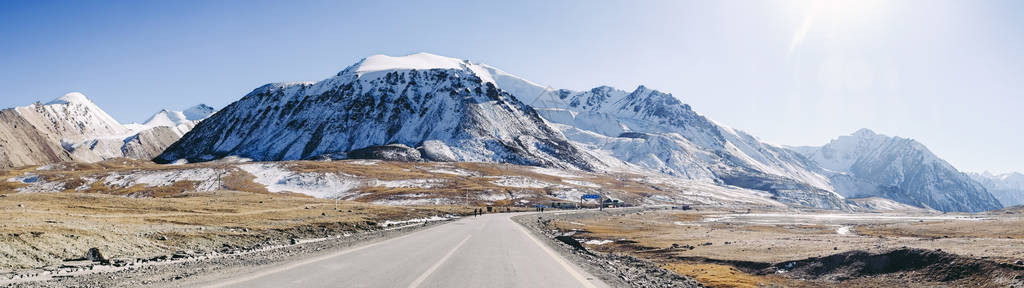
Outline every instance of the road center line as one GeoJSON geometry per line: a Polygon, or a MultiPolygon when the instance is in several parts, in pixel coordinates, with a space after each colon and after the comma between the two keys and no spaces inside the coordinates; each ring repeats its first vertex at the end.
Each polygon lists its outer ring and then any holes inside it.
{"type": "Polygon", "coordinates": [[[466,242],[473,236],[468,234],[462,241],[453,248],[443,257],[437,262],[429,268],[421,275],[411,283],[409,284],[408,288],[415,288],[422,284],[427,278],[445,262],[466,242]]]}
{"type": "Polygon", "coordinates": [[[326,255],[311,258],[294,262],[288,264],[246,275],[236,278],[204,286],[208,288],[215,288],[233,286],[265,276],[293,269],[306,265],[355,252],[408,237],[420,232],[431,230],[441,226],[436,226],[424,230],[411,232],[401,236],[380,240],[367,244],[350,248],[326,255]]]}
{"type": "Polygon", "coordinates": [[[513,223],[513,225],[517,226],[522,233],[523,233],[546,252],[550,256],[566,270],[579,282],[585,287],[590,288],[597,288],[594,284],[589,281],[584,277],[575,269],[567,263],[564,259],[545,244],[541,242],[530,233],[521,225],[517,223],[513,223]]]}

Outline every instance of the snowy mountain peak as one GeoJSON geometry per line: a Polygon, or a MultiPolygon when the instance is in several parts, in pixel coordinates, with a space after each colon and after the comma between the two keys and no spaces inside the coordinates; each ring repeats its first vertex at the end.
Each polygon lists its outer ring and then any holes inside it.
{"type": "Polygon", "coordinates": [[[856,198],[874,196],[882,196],[902,203],[945,211],[981,211],[999,208],[1000,204],[986,189],[931,152],[928,148],[915,140],[878,134],[868,129],[861,129],[851,135],[838,137],[822,147],[803,147],[798,150],[821,167],[834,172],[830,177],[837,192],[847,197],[856,198]]]}
{"type": "Polygon", "coordinates": [[[410,70],[414,69],[418,70],[441,69],[463,69],[464,61],[459,59],[441,56],[428,53],[417,53],[411,55],[395,57],[386,55],[376,55],[370,56],[357,63],[354,72],[364,73],[388,70],[410,70]]]}
{"type": "Polygon", "coordinates": [[[183,111],[183,113],[186,119],[192,121],[202,120],[216,112],[216,109],[210,106],[204,104],[200,104],[189,108],[183,111]]]}
{"type": "Polygon", "coordinates": [[[145,121],[144,125],[152,127],[161,126],[167,126],[172,127],[188,122],[183,112],[179,111],[171,111],[166,109],[162,109],[162,110],[158,112],[145,121]]]}
{"type": "Polygon", "coordinates": [[[178,111],[166,109],[162,109],[142,123],[136,123],[126,124],[123,126],[135,133],[137,133],[159,127],[169,127],[176,137],[180,137],[192,129],[197,124],[201,121],[214,113],[216,109],[203,104],[199,104],[183,111],[178,111]]]}
{"type": "Polygon", "coordinates": [[[863,128],[858,130],[852,134],[850,135],[863,138],[867,138],[876,136],[880,135],[867,128],[863,128]]]}
{"type": "Polygon", "coordinates": [[[403,159],[431,159],[441,161],[499,162],[592,170],[603,165],[599,160],[579,150],[539,116],[536,111],[497,86],[488,67],[466,61],[424,53],[398,57],[376,55],[365,58],[332,77],[316,83],[289,84],[281,83],[264,85],[210,117],[159,156],[157,162],[172,162],[183,158],[192,161],[206,161],[230,155],[245,157],[263,161],[278,160],[388,157],[392,154],[401,154],[403,159]]]}
{"type": "Polygon", "coordinates": [[[43,105],[34,105],[14,108],[21,116],[31,115],[37,127],[47,127],[68,140],[76,141],[82,139],[93,138],[99,135],[117,135],[128,132],[120,123],[79,92],[70,92],[43,105]]]}
{"type": "Polygon", "coordinates": [[[359,78],[366,79],[373,78],[368,76],[377,72],[384,72],[408,70],[430,70],[435,69],[458,70],[468,71],[480,78],[485,83],[495,83],[490,70],[483,65],[472,63],[469,61],[422,52],[403,56],[391,56],[379,54],[367,57],[338,73],[337,76],[353,75],[359,78]]]}
{"type": "Polygon", "coordinates": [[[70,92],[58,98],[46,103],[46,105],[61,104],[93,104],[85,95],[79,92],[70,92]]]}

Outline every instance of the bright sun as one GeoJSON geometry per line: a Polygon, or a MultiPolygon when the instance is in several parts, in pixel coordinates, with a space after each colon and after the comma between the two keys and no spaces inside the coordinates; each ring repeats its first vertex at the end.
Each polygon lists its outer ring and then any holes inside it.
{"type": "Polygon", "coordinates": [[[798,47],[809,32],[816,26],[820,26],[831,31],[861,28],[878,20],[886,5],[886,1],[878,0],[794,0],[788,2],[790,8],[803,17],[800,25],[793,35],[790,45],[790,53],[798,47]]]}

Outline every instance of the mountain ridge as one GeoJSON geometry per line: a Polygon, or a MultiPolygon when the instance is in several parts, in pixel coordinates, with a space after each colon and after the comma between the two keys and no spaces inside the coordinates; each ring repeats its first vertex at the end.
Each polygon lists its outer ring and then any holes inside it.
{"type": "Polygon", "coordinates": [[[838,193],[846,197],[861,197],[880,196],[919,207],[936,209],[942,211],[964,211],[973,212],[997,209],[1002,207],[998,200],[981,185],[930,151],[925,145],[912,139],[882,135],[868,129],[861,129],[851,134],[841,136],[820,147],[810,146],[793,148],[830,172],[829,176],[838,193]]]}
{"type": "MultiPolygon", "coordinates": [[[[251,158],[259,161],[307,159],[321,155],[344,158],[352,150],[395,144],[424,148],[427,141],[438,140],[451,150],[459,161],[479,161],[590,169],[617,169],[636,166],[689,173],[691,179],[706,179],[723,184],[769,191],[790,203],[808,206],[841,209],[846,207],[841,198],[827,189],[825,178],[799,164],[783,163],[783,159],[798,159],[803,156],[779,147],[747,143],[736,145],[736,141],[758,141],[748,134],[730,134],[728,140],[717,126],[669,94],[641,86],[632,93],[614,93],[603,96],[615,96],[608,106],[616,105],[620,114],[598,110],[590,111],[619,119],[645,131],[668,132],[672,135],[650,134],[667,145],[662,151],[699,144],[713,149],[689,149],[687,155],[645,156],[637,162],[621,155],[593,153],[587,145],[582,151],[568,140],[558,124],[563,124],[540,106],[527,104],[536,100],[520,95],[545,90],[526,80],[484,64],[424,53],[400,57],[376,55],[365,58],[320,82],[273,83],[262,86],[199,125],[155,160],[165,163],[186,159],[190,161],[206,161],[230,155],[251,158]],[[701,168],[703,158],[716,159],[717,166],[701,168]],[[502,143],[496,152],[492,144],[470,143],[476,141],[502,143]],[[437,111],[448,111],[462,116],[447,117],[437,111]],[[741,150],[764,151],[752,157],[741,150]],[[463,143],[467,134],[481,139],[463,143]],[[448,126],[469,118],[468,125],[448,126]],[[768,166],[755,158],[777,161],[768,166]],[[817,177],[812,185],[801,180],[817,177]],[[513,156],[492,157],[508,152],[513,156]],[[799,170],[791,175],[780,171],[799,170]],[[745,163],[737,170],[734,163],[745,163]],[[676,164],[658,166],[666,161],[676,164]],[[402,123],[401,127],[384,122],[402,123]],[[471,99],[472,105],[461,103],[471,99]],[[498,104],[484,107],[482,103],[498,104]]],[[[628,149],[643,138],[618,137],[624,133],[637,131],[631,128],[614,132],[603,131],[600,137],[614,138],[628,149]]],[[[591,102],[603,105],[606,99],[593,98],[591,102]]]]}
{"type": "Polygon", "coordinates": [[[231,155],[264,161],[346,157],[347,153],[359,149],[397,144],[415,147],[429,155],[447,155],[459,161],[503,162],[591,170],[602,165],[598,160],[580,152],[536,114],[535,110],[495,87],[466,61],[426,54],[414,54],[411,61],[394,61],[393,57],[377,55],[368,57],[346,68],[334,76],[318,82],[273,83],[261,86],[205,121],[155,159],[159,162],[172,162],[182,158],[192,161],[205,161],[231,155]],[[379,69],[381,61],[398,64],[394,69],[379,69]],[[431,65],[441,67],[417,71],[431,65]]]}
{"type": "Polygon", "coordinates": [[[31,165],[40,165],[67,161],[94,162],[117,157],[144,159],[152,158],[190,129],[193,124],[175,125],[164,123],[134,124],[123,125],[100,108],[83,94],[78,92],[71,92],[44,104],[39,103],[4,109],[0,113],[0,134],[3,138],[0,142],[0,167],[9,168],[31,165]]]}
{"type": "MultiPolygon", "coordinates": [[[[790,147],[768,143],[744,131],[732,128],[695,111],[679,97],[641,85],[630,91],[604,86],[581,91],[549,88],[489,65],[426,53],[403,56],[371,55],[320,81],[271,83],[259,87],[220,111],[200,103],[183,111],[161,110],[142,123],[120,124],[80,93],[69,93],[48,103],[0,111],[0,135],[28,135],[16,151],[38,149],[40,155],[28,154],[30,159],[1,150],[0,165],[15,166],[12,156],[22,163],[73,161],[93,162],[112,157],[148,158],[160,163],[208,161],[232,155],[261,161],[364,158],[406,161],[460,161],[497,162],[602,172],[645,171],[690,180],[768,192],[775,200],[798,206],[848,210],[854,208],[845,198],[882,197],[918,207],[948,211],[982,211],[1000,207],[1000,200],[987,191],[991,183],[961,172],[913,139],[886,136],[864,128],[820,146],[790,147]]],[[[11,147],[4,139],[0,146],[11,147]]]]}
{"type": "Polygon", "coordinates": [[[1006,207],[1024,205],[1024,174],[1017,172],[1011,172],[999,174],[994,174],[986,171],[982,173],[968,173],[972,178],[983,186],[991,193],[1006,207]]]}

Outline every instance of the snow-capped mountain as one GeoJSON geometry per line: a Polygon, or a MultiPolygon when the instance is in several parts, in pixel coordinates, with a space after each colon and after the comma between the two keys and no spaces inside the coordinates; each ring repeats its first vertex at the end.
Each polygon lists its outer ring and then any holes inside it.
{"type": "Polygon", "coordinates": [[[902,203],[944,211],[962,211],[975,212],[1001,208],[1000,202],[981,185],[929,151],[925,146],[914,140],[877,134],[867,129],[862,129],[850,135],[842,136],[821,147],[802,147],[794,148],[828,171],[835,191],[847,197],[854,198],[876,196],[892,199],[902,203]]]}
{"type": "Polygon", "coordinates": [[[604,86],[585,91],[559,90],[549,89],[491,66],[481,65],[502,88],[534,107],[547,120],[554,123],[569,139],[602,159],[615,159],[632,166],[690,179],[705,179],[728,185],[771,192],[778,198],[787,203],[826,208],[841,208],[845,206],[842,199],[832,191],[827,177],[801,155],[788,149],[763,142],[747,133],[720,124],[697,113],[672,95],[641,86],[630,92],[604,86]]]}
{"type": "Polygon", "coordinates": [[[404,159],[420,157],[431,160],[499,162],[590,170],[600,167],[602,163],[569,143],[561,133],[551,127],[531,108],[496,86],[494,80],[477,65],[461,60],[422,53],[403,57],[371,56],[320,82],[268,84],[258,88],[201,123],[154,160],[161,163],[179,160],[204,161],[231,155],[261,160],[287,160],[321,158],[349,158],[354,155],[399,155],[404,159]]]}
{"type": "Polygon", "coordinates": [[[158,112],[141,124],[137,123],[127,124],[125,126],[134,131],[140,132],[144,130],[156,127],[170,127],[180,137],[192,129],[199,122],[213,114],[217,110],[204,104],[200,104],[189,108],[184,111],[176,111],[164,109],[158,112]]]}
{"type": "Polygon", "coordinates": [[[131,132],[82,94],[77,92],[72,92],[42,105],[33,105],[13,108],[20,114],[24,116],[38,127],[46,127],[50,128],[67,140],[73,141],[89,139],[110,135],[123,135],[131,132]]]}
{"type": "Polygon", "coordinates": [[[205,104],[199,104],[182,111],[182,115],[184,116],[184,120],[197,122],[202,120],[208,117],[213,114],[217,111],[214,107],[209,106],[205,104]]]}
{"type": "Polygon", "coordinates": [[[718,124],[696,113],[670,95],[642,87],[631,93],[606,87],[580,92],[565,90],[550,91],[534,83],[487,65],[424,53],[401,57],[371,56],[320,82],[268,84],[255,90],[202,123],[155,160],[160,162],[209,160],[231,155],[263,160],[283,160],[364,155],[367,148],[409,158],[398,144],[417,148],[427,160],[490,161],[587,169],[647,169],[687,178],[768,191],[784,202],[824,208],[845,208],[843,200],[830,190],[828,179],[810,167],[801,155],[780,147],[766,144],[747,134],[718,124]]]}
{"type": "Polygon", "coordinates": [[[38,103],[28,106],[5,109],[0,113],[0,133],[3,137],[0,141],[0,167],[15,167],[29,165],[38,165],[66,161],[94,162],[117,157],[129,157],[149,160],[183,135],[195,122],[177,124],[158,121],[149,121],[153,123],[123,125],[105,112],[81,93],[72,92],[45,104],[38,103]]]}
{"type": "Polygon", "coordinates": [[[1024,174],[1016,172],[1000,174],[996,175],[988,172],[982,173],[970,173],[971,178],[980,183],[1006,207],[1020,205],[1024,205],[1024,174]]]}

